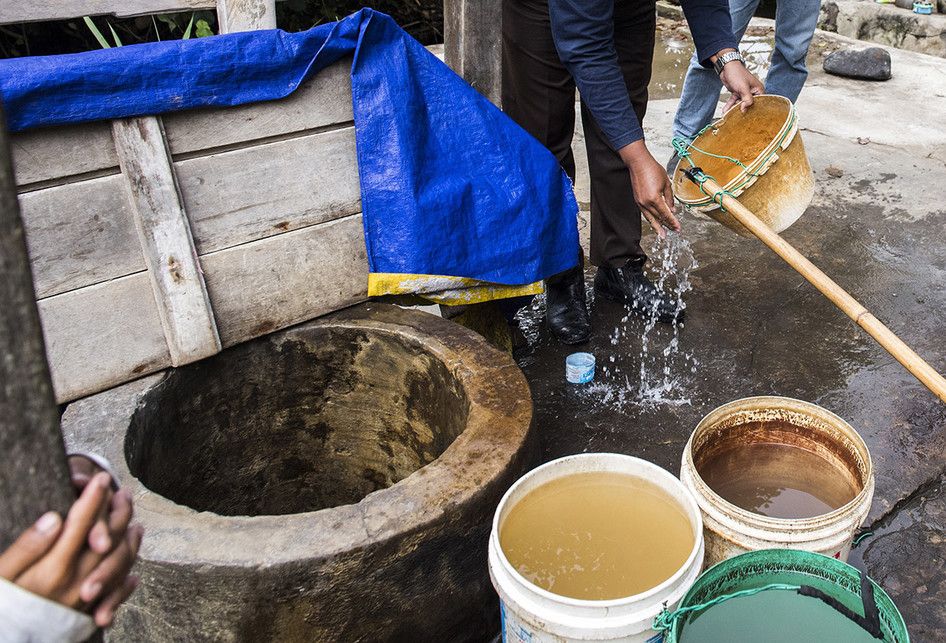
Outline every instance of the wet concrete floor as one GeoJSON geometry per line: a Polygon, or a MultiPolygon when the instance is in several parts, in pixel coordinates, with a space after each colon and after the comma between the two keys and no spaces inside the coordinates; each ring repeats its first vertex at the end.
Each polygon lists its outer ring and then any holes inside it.
{"type": "MultiPolygon", "coordinates": [[[[597,387],[569,385],[564,379],[564,358],[576,348],[558,345],[539,322],[532,347],[519,361],[532,387],[535,411],[534,424],[544,461],[579,452],[611,451],[644,457],[678,474],[683,445],[700,418],[716,406],[741,397],[765,394],[789,396],[817,403],[849,421],[865,439],[873,456],[877,488],[867,527],[874,532],[852,553],[851,562],[869,573],[891,594],[907,620],[914,642],[946,639],[946,408],[877,344],[760,242],[740,238],[708,219],[684,214],[683,227],[699,265],[692,273],[693,290],[686,295],[687,318],[679,333],[681,348],[699,363],[695,373],[678,364],[673,374],[680,379],[672,396],[691,400],[684,404],[643,405],[637,402],[641,321],[631,316],[617,345],[610,341],[626,312],[623,306],[598,298],[592,302],[594,337],[583,349],[630,377],[623,385],[613,376],[599,375],[597,387]],[[600,384],[625,392],[627,402],[617,405],[600,384]]],[[[815,70],[799,103],[802,132],[816,177],[816,197],[804,217],[782,235],[851,293],[940,372],[946,371],[946,203],[941,198],[946,179],[946,144],[904,130],[898,100],[937,73],[946,81],[946,62],[895,53],[895,80],[887,86],[829,77],[815,70]]],[[[652,149],[668,151],[668,131],[676,100],[653,100],[645,125],[652,149]]],[[[664,328],[651,343],[660,351],[671,334],[664,328]]],[[[595,269],[589,266],[586,276],[589,284],[595,269]]]]}

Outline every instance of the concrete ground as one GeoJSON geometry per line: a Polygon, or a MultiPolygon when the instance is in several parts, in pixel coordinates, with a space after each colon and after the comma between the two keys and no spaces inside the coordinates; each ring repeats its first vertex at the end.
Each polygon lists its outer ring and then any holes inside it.
{"type": "MultiPolygon", "coordinates": [[[[568,385],[564,378],[564,357],[575,349],[556,344],[533,311],[535,334],[532,348],[519,361],[531,384],[543,459],[580,452],[609,451],[639,455],[677,473],[684,444],[699,419],[716,406],[747,395],[778,394],[815,402],[847,419],[868,442],[875,468],[876,492],[867,527],[874,532],[852,555],[851,562],[869,572],[892,596],[903,613],[915,642],[946,639],[946,407],[801,277],[757,241],[741,239],[714,222],[684,214],[684,233],[700,266],[692,272],[693,290],[686,295],[688,318],[679,332],[681,350],[697,362],[695,373],[679,359],[672,369],[679,382],[670,396],[691,399],[687,404],[640,405],[637,399],[642,322],[631,317],[625,324],[623,307],[600,299],[593,302],[594,337],[586,349],[610,369],[593,388],[568,385]]],[[[816,195],[807,213],[783,236],[844,287],[942,373],[946,370],[946,133],[940,116],[946,113],[946,60],[891,49],[894,79],[882,84],[831,77],[821,72],[820,55],[847,43],[833,35],[819,35],[811,57],[812,76],[798,103],[801,131],[816,176],[816,195]]],[[[645,126],[651,148],[663,163],[669,155],[669,130],[677,99],[652,100],[645,126]]],[[[660,328],[651,340],[650,356],[665,347],[672,333],[660,328]]],[[[579,200],[588,203],[586,177],[578,182],[579,200]]],[[[757,25],[763,37],[769,22],[757,25]]]]}

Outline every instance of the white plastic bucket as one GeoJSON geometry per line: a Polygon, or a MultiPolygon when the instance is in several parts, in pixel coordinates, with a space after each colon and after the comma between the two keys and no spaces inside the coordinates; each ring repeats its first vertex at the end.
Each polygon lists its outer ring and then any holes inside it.
{"type": "Polygon", "coordinates": [[[871,458],[865,443],[853,428],[838,416],[814,404],[789,398],[770,396],[758,396],[733,401],[712,411],[700,421],[686,445],[681,466],[681,480],[693,494],[702,511],[707,567],[748,551],[779,548],[797,549],[826,555],[843,561],[847,560],[855,533],[863,523],[869,512],[874,490],[874,479],[871,458]],[[745,510],[723,499],[700,477],[695,464],[695,454],[729,431],[738,431],[740,426],[750,422],[782,421],[804,428],[826,445],[824,453],[834,453],[848,461],[857,478],[860,491],[850,502],[830,513],[806,519],[771,518],[745,510]]]}
{"type": "Polygon", "coordinates": [[[664,607],[674,608],[699,575],[704,555],[700,510],[693,497],[676,477],[654,464],[631,456],[604,453],[573,455],[549,462],[531,471],[516,482],[503,497],[495,513],[489,543],[489,574],[501,600],[503,638],[506,643],[530,642],[597,641],[662,642],[662,634],[652,629],[653,620],[664,607]],[[683,566],[671,577],[659,585],[643,593],[620,599],[595,601],[574,599],[553,594],[533,584],[515,570],[503,553],[499,541],[500,526],[514,505],[538,486],[564,476],[589,472],[614,472],[635,476],[658,486],[683,509],[689,520],[695,536],[694,546],[683,566]]]}

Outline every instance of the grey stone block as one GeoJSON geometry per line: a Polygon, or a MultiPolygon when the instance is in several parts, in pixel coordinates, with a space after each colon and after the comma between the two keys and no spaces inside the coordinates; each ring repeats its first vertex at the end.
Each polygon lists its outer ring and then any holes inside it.
{"type": "Polygon", "coordinates": [[[878,47],[873,47],[862,50],[839,50],[828,55],[824,60],[823,67],[825,72],[835,75],[857,79],[874,80],[887,80],[891,78],[891,58],[887,51],[878,47]]]}

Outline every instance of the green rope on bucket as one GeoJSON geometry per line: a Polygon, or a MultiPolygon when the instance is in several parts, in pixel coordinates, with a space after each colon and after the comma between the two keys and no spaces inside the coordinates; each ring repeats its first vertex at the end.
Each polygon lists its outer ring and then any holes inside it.
{"type": "Polygon", "coordinates": [[[680,608],[672,612],[665,609],[654,619],[653,629],[659,631],[668,631],[678,619],[695,612],[699,612],[734,598],[751,596],[768,590],[781,590],[796,591],[800,590],[802,586],[777,583],[773,583],[761,587],[743,590],[717,597],[704,603],[680,608]]]}
{"type": "MultiPolygon", "coordinates": [[[[736,192],[760,175],[759,171],[751,172],[748,166],[738,159],[731,156],[714,154],[698,147],[693,144],[693,140],[696,140],[707,131],[717,127],[718,121],[714,121],[702,128],[691,141],[681,137],[674,137],[670,143],[680,159],[685,159],[693,169],[698,165],[693,161],[691,151],[694,151],[705,156],[729,161],[742,169],[744,173],[742,180],[730,190],[723,189],[715,193],[711,194],[704,189],[703,185],[708,178],[712,178],[715,182],[719,183],[712,175],[702,174],[702,180],[697,180],[698,186],[703,194],[710,197],[720,208],[723,212],[727,212],[722,203],[722,196],[726,195],[736,198],[736,192]]],[[[782,134],[770,151],[758,165],[759,169],[767,166],[769,161],[782,146],[789,133],[793,130],[796,116],[792,110],[789,126],[783,128],[782,134]]]]}

